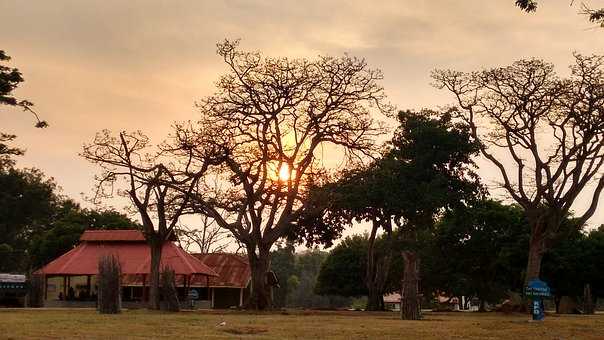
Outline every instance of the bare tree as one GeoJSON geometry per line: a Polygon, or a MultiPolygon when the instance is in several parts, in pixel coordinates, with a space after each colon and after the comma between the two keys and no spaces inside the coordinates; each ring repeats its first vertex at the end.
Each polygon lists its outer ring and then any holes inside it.
{"type": "Polygon", "coordinates": [[[320,57],[315,60],[279,58],[264,58],[259,53],[239,51],[236,42],[226,41],[218,45],[218,52],[228,67],[228,72],[218,80],[216,93],[198,102],[201,118],[197,125],[190,127],[177,126],[177,135],[185,138],[180,144],[194,144],[195,139],[214,139],[214,144],[226,147],[228,151],[224,163],[214,171],[222,177],[224,187],[217,191],[208,186],[198,190],[194,200],[197,211],[214,219],[219,226],[230,231],[236,239],[245,245],[252,271],[252,290],[248,306],[257,309],[271,308],[272,304],[267,275],[270,269],[270,249],[276,241],[289,233],[306,207],[305,200],[309,185],[319,180],[326,171],[325,159],[319,153],[329,147],[329,157],[348,161],[359,160],[375,150],[374,137],[383,131],[370,116],[371,107],[383,112],[389,109],[383,102],[385,98],[383,89],[377,82],[383,78],[380,71],[369,69],[365,61],[347,56],[338,58],[320,57]]]}
{"type": "Polygon", "coordinates": [[[204,148],[203,153],[193,150],[186,145],[180,144],[176,150],[175,145],[169,140],[158,147],[153,153],[148,138],[139,132],[131,133],[121,132],[116,138],[107,131],[103,131],[97,135],[92,143],[84,146],[82,156],[103,169],[102,174],[96,178],[97,184],[94,200],[113,197],[115,194],[125,196],[129,198],[142,220],[143,232],[151,250],[150,297],[149,308],[160,309],[160,299],[159,288],[162,245],[173,236],[174,230],[181,216],[186,213],[189,206],[190,198],[197,188],[197,184],[201,179],[211,164],[219,163],[221,147],[204,148]],[[123,189],[115,188],[117,182],[125,185],[123,189]],[[185,163],[175,163],[176,158],[185,163]]]}
{"type": "Polygon", "coordinates": [[[595,213],[604,184],[601,168],[604,161],[604,57],[575,55],[576,63],[570,67],[571,73],[569,78],[559,78],[554,71],[553,65],[540,60],[521,60],[510,66],[470,73],[441,70],[432,73],[437,87],[447,89],[455,95],[460,109],[459,114],[471,127],[473,136],[482,142],[481,151],[483,156],[492,162],[501,174],[503,188],[524,210],[531,227],[530,247],[525,280],[539,278],[542,256],[560,236],[559,230],[563,218],[570,213],[577,198],[582,192],[589,195],[588,207],[578,215],[576,227],[580,227],[595,213]]]}
{"type": "Polygon", "coordinates": [[[176,234],[178,237],[181,247],[186,251],[192,251],[193,246],[196,246],[199,252],[205,254],[225,251],[231,245],[232,236],[229,231],[218,226],[214,219],[204,215],[201,215],[201,225],[198,227],[188,227],[184,225],[181,225],[176,228],[176,234]]]}

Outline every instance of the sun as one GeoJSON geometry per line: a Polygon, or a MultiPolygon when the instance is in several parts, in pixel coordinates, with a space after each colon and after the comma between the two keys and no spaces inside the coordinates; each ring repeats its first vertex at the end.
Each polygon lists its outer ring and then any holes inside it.
{"type": "Polygon", "coordinates": [[[289,180],[290,176],[290,171],[289,166],[287,163],[283,163],[280,168],[279,171],[279,180],[284,181],[285,181],[289,180]]]}

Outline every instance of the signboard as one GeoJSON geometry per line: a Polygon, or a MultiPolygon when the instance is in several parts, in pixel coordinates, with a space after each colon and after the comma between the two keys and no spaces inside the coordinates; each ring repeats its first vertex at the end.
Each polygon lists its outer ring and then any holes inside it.
{"type": "Polygon", "coordinates": [[[533,279],[535,280],[531,280],[525,288],[525,296],[533,298],[534,297],[551,297],[551,291],[549,287],[545,282],[538,279],[533,279]]]}
{"type": "Polygon", "coordinates": [[[531,307],[532,311],[532,319],[536,321],[542,321],[545,317],[544,310],[543,298],[551,297],[551,291],[548,285],[544,282],[538,279],[534,279],[529,282],[524,291],[525,295],[526,296],[532,299],[531,307]]]}
{"type": "Polygon", "coordinates": [[[188,293],[188,295],[189,299],[194,300],[198,300],[199,298],[199,292],[195,289],[190,289],[188,293]]]}

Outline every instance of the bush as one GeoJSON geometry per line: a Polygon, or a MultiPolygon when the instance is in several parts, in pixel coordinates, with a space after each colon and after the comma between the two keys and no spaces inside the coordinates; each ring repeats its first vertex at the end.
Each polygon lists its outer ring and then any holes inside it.
{"type": "Polygon", "coordinates": [[[44,303],[44,289],[45,279],[43,275],[30,275],[28,294],[28,306],[32,308],[36,308],[43,307],[44,303]]]}
{"type": "Polygon", "coordinates": [[[175,280],[175,274],[174,270],[169,267],[163,267],[161,274],[161,291],[164,299],[164,303],[162,305],[163,309],[173,312],[178,312],[180,309],[177,290],[175,280]]]}
{"type": "Polygon", "coordinates": [[[120,294],[121,290],[121,269],[118,258],[114,256],[102,256],[99,261],[98,268],[98,309],[101,314],[116,314],[121,312],[121,298],[120,294]]]}

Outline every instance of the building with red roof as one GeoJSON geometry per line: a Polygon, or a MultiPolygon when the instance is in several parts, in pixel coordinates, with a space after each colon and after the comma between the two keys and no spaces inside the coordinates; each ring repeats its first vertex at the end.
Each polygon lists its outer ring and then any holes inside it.
{"type": "MultiPolygon", "coordinates": [[[[203,263],[214,270],[219,276],[209,277],[209,286],[211,289],[211,299],[213,308],[227,308],[235,306],[242,306],[244,301],[247,296],[251,278],[251,269],[247,258],[238,254],[226,253],[212,253],[208,254],[192,254],[203,263]]],[[[200,278],[195,278],[191,284],[192,287],[203,284],[200,278]]]]}
{"type": "MultiPolygon", "coordinates": [[[[98,262],[101,257],[109,255],[116,256],[120,263],[122,274],[122,301],[144,303],[148,296],[148,277],[150,273],[150,249],[141,231],[135,230],[95,230],[84,232],[80,238],[80,243],[74,248],[46,265],[34,273],[45,275],[45,299],[48,306],[75,305],[79,302],[94,301],[96,296],[95,277],[98,273],[98,262]]],[[[180,248],[173,239],[164,243],[162,250],[161,267],[169,267],[174,270],[177,280],[177,286],[182,300],[192,299],[199,300],[201,305],[222,307],[241,306],[250,275],[249,265],[241,256],[230,254],[192,255],[180,248]],[[234,293],[223,289],[237,289],[236,299],[233,298],[234,293]]]]}

